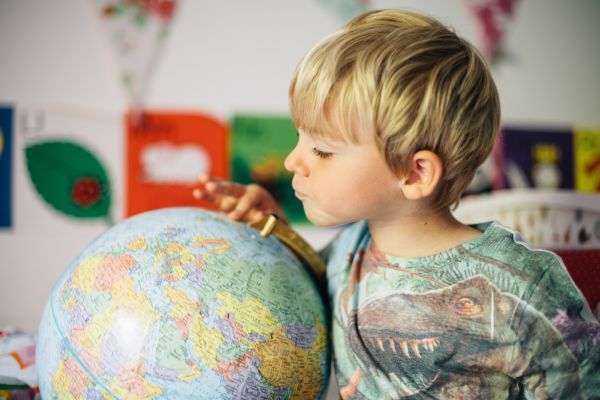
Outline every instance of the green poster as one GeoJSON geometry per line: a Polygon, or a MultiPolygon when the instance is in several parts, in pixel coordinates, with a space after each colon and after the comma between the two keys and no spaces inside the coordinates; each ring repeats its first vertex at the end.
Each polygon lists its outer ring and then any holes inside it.
{"type": "Polygon", "coordinates": [[[284,167],[284,160],[287,155],[294,147],[297,139],[296,129],[291,119],[287,116],[241,115],[233,116],[231,145],[232,161],[232,180],[239,183],[257,183],[269,190],[283,209],[291,223],[307,223],[301,203],[295,196],[291,186],[292,175],[284,167]]]}

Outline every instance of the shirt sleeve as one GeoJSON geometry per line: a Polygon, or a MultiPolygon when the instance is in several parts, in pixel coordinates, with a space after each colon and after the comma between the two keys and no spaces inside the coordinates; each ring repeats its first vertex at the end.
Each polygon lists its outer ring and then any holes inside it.
{"type": "Polygon", "coordinates": [[[520,343],[520,351],[515,356],[515,370],[519,370],[518,365],[522,362],[521,377],[526,393],[533,398],[576,399],[582,398],[600,399],[600,323],[595,319],[581,293],[572,280],[560,258],[549,251],[544,259],[548,266],[533,287],[528,297],[515,314],[515,323],[519,325],[520,343]]]}

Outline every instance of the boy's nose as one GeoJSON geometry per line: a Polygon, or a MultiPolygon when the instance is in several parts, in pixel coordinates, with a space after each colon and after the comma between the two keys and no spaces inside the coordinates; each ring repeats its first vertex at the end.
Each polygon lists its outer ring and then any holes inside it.
{"type": "Polygon", "coordinates": [[[298,174],[302,176],[307,177],[309,173],[309,171],[306,165],[303,161],[300,154],[299,149],[299,144],[297,144],[291,152],[287,156],[284,162],[284,167],[289,171],[295,174],[298,174]]]}

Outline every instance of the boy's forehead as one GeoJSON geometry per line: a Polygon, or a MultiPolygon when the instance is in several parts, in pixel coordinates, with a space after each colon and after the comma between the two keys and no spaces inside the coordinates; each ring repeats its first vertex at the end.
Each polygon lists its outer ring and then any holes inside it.
{"type": "Polygon", "coordinates": [[[333,131],[331,128],[326,130],[308,129],[298,128],[298,132],[306,135],[317,141],[332,145],[352,145],[373,143],[374,139],[372,136],[364,133],[348,133],[341,131],[333,131]]]}
{"type": "Polygon", "coordinates": [[[360,118],[355,111],[337,107],[336,103],[331,102],[325,110],[317,111],[314,110],[301,116],[297,122],[297,129],[310,136],[324,140],[335,142],[349,143],[356,144],[373,140],[374,136],[373,132],[373,126],[367,124],[364,118],[360,118]]]}
{"type": "Polygon", "coordinates": [[[327,143],[346,143],[348,140],[342,135],[333,135],[328,132],[320,131],[314,129],[298,128],[298,132],[309,137],[314,140],[318,140],[327,143]]]}
{"type": "Polygon", "coordinates": [[[305,78],[295,82],[292,94],[291,109],[293,119],[298,129],[314,137],[340,142],[357,144],[366,140],[372,140],[374,127],[370,110],[371,105],[369,100],[357,94],[354,79],[348,79],[345,83],[341,81],[333,84],[328,79],[321,81],[305,78]]]}

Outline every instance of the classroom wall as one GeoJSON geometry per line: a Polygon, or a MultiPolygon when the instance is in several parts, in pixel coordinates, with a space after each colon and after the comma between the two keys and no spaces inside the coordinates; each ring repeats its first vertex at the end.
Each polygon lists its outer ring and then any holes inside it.
{"type": "MultiPolygon", "coordinates": [[[[118,81],[111,48],[96,16],[93,1],[57,0],[50,2],[27,0],[0,0],[0,49],[2,56],[0,79],[0,103],[15,107],[15,125],[13,149],[13,228],[0,230],[0,325],[12,325],[31,331],[35,331],[52,284],[61,272],[81,250],[108,226],[102,221],[78,221],[55,212],[39,198],[28,177],[23,152],[23,146],[39,137],[36,115],[44,113],[44,125],[56,127],[77,125],[77,131],[94,133],[77,139],[92,147],[109,169],[113,185],[115,220],[123,218],[124,166],[122,115],[128,103],[118,81]]],[[[288,80],[299,58],[320,38],[339,27],[344,21],[321,0],[210,1],[202,0],[181,0],[179,10],[147,94],[146,106],[150,108],[191,110],[210,114],[225,122],[236,112],[286,113],[288,80]]],[[[570,126],[576,124],[600,126],[600,45],[600,3],[596,0],[524,0],[519,5],[506,40],[508,57],[494,68],[503,108],[503,123],[510,123],[570,126]]],[[[467,11],[466,1],[438,0],[372,1],[372,7],[407,7],[427,12],[454,26],[459,33],[473,41],[477,41],[477,31],[467,11]]],[[[331,231],[301,228],[311,243],[319,248],[331,235],[331,231]]]]}

